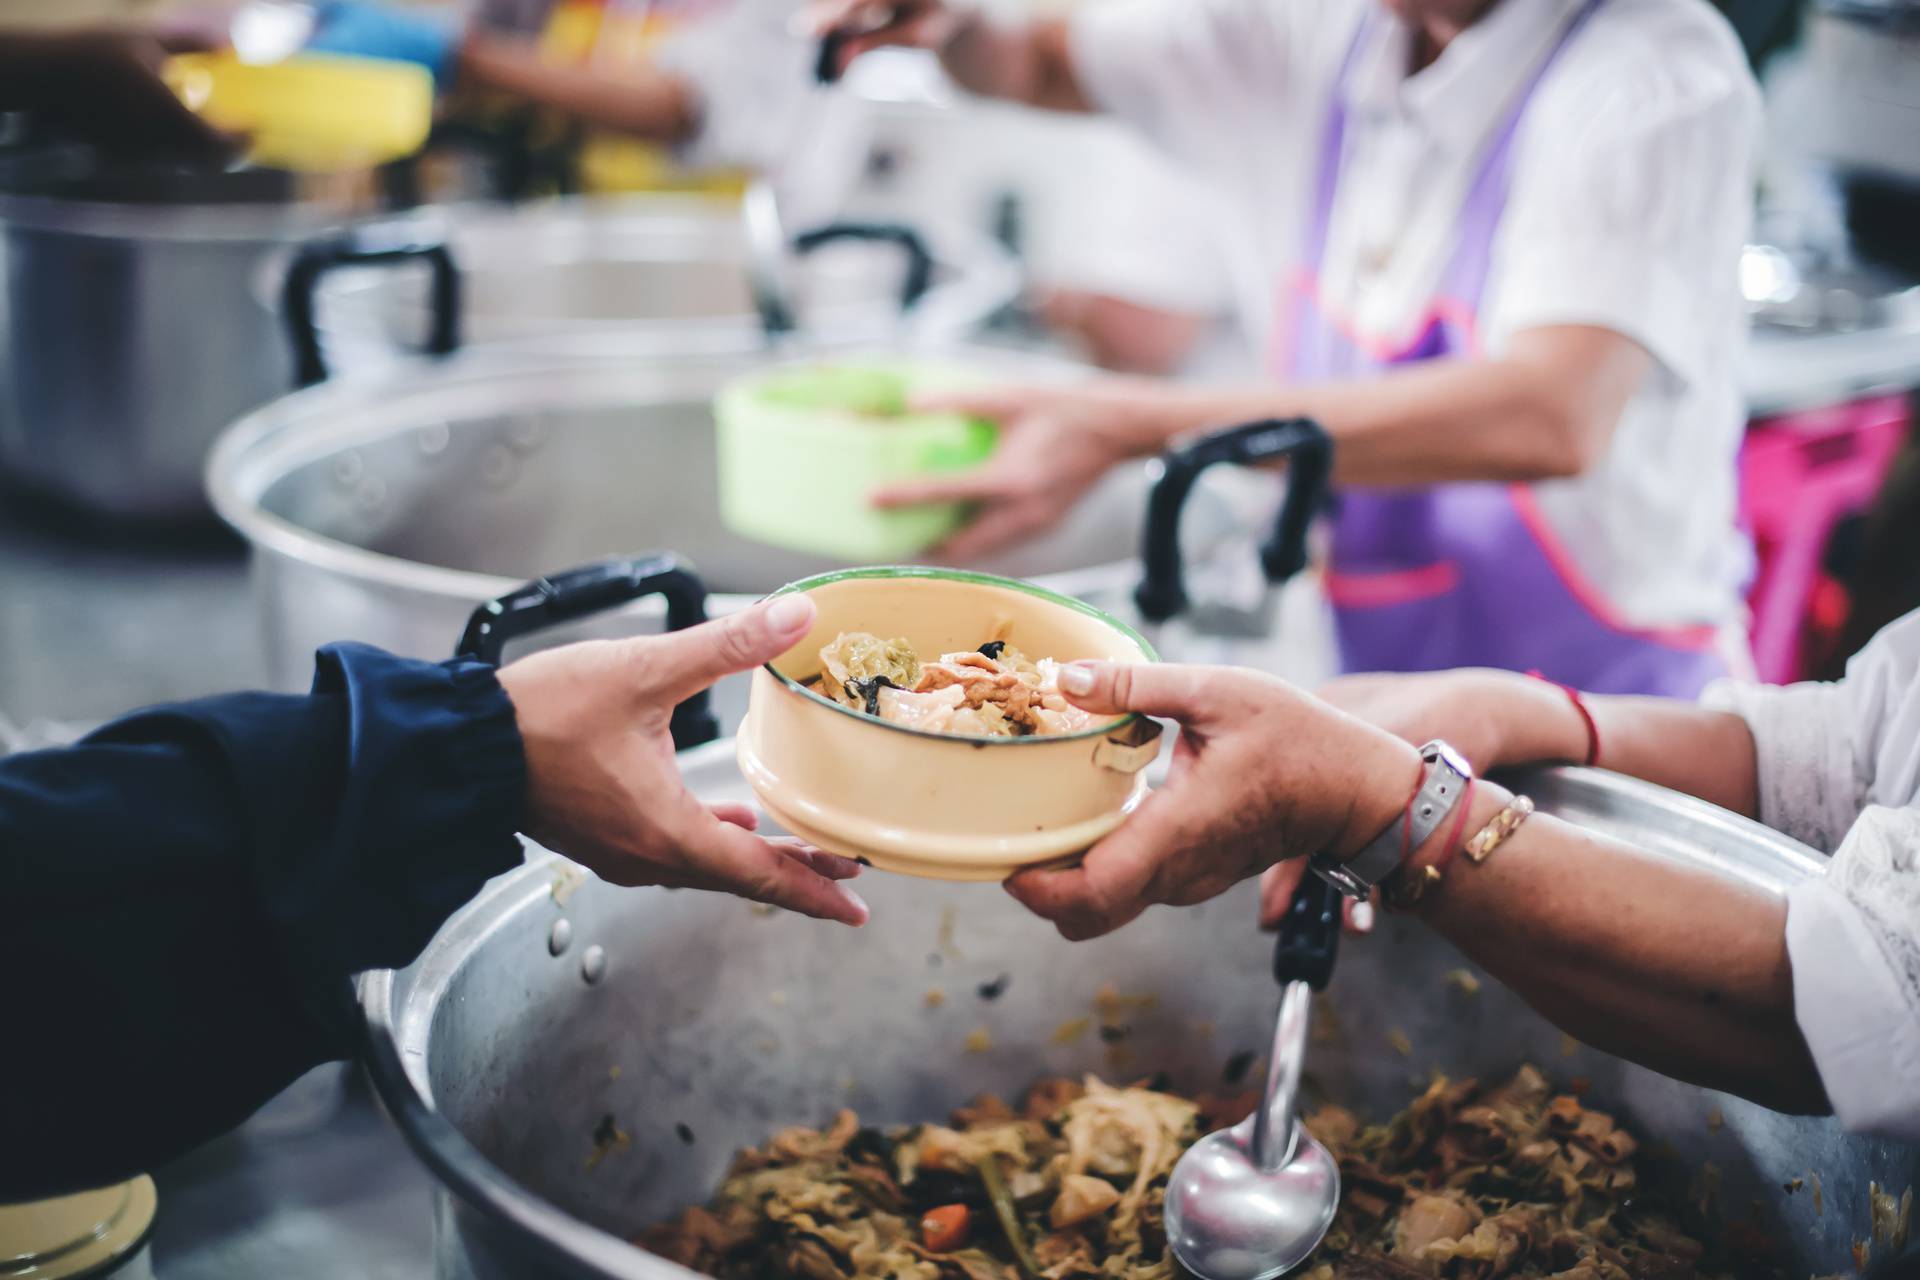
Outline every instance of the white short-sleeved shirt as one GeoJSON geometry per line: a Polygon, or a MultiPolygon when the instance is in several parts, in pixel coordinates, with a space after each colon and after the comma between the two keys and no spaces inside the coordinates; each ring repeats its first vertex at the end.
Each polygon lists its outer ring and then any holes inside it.
{"type": "MultiPolygon", "coordinates": [[[[733,167],[756,169],[776,183],[784,215],[801,224],[832,216],[857,180],[865,163],[871,128],[866,108],[849,93],[815,83],[816,44],[789,30],[798,0],[655,0],[643,10],[675,25],[652,54],[654,65],[681,76],[698,99],[700,116],[696,135],[676,149],[678,160],[692,168],[733,167]]],[[[552,15],[553,0],[484,0],[479,20],[494,28],[536,35],[552,15]]]]}
{"type": "MultiPolygon", "coordinates": [[[[1750,215],[1759,97],[1735,34],[1704,0],[1605,0],[1547,72],[1523,119],[1481,317],[1483,347],[1496,356],[1517,331],[1551,324],[1597,324],[1631,337],[1655,356],[1658,366],[1624,412],[1607,455],[1584,476],[1537,485],[1541,505],[1581,571],[1626,621],[1661,626],[1735,621],[1750,556],[1735,530],[1735,456],[1744,421],[1734,366],[1746,332],[1736,270],[1750,215]]],[[[1369,334],[1401,335],[1423,311],[1453,244],[1453,223],[1486,141],[1578,7],[1578,0],[1502,0],[1421,72],[1406,77],[1410,33],[1372,0],[1106,0],[1075,12],[1071,45],[1076,73],[1094,102],[1135,124],[1225,195],[1238,311],[1263,347],[1270,339],[1282,279],[1297,268],[1326,116],[1342,62],[1365,23],[1346,90],[1347,146],[1320,283],[1321,295],[1369,334]]]]}
{"type": "Polygon", "coordinates": [[[1920,1140],[1920,610],[1887,627],[1851,662],[1842,681],[1773,687],[1723,681],[1708,689],[1704,702],[1743,716],[1753,733],[1757,755],[1759,815],[1764,822],[1834,856],[1823,878],[1799,884],[1790,892],[1787,934],[1797,1017],[1837,1115],[1849,1128],[1920,1140]]]}

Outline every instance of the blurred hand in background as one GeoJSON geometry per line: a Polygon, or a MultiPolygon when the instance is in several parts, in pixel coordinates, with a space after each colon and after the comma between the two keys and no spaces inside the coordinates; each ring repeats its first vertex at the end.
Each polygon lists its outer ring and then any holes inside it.
{"type": "Polygon", "coordinates": [[[185,106],[160,77],[160,68],[170,54],[207,49],[208,42],[197,37],[101,27],[47,32],[0,31],[0,109],[30,112],[65,134],[117,157],[172,160],[215,166],[225,164],[240,152],[241,140],[213,128],[185,106]]]}

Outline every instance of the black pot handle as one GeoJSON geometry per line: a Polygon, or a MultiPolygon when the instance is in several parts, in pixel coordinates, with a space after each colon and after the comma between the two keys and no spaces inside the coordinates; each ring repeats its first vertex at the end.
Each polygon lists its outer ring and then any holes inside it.
{"type": "MultiPolygon", "coordinates": [[[[923,238],[906,224],[883,222],[836,222],[798,234],[791,243],[794,254],[802,257],[827,244],[848,240],[890,243],[898,246],[907,259],[907,269],[900,292],[899,305],[903,313],[912,309],[931,287],[935,261],[923,238]]],[[[784,299],[769,296],[759,299],[763,327],[769,337],[776,338],[795,330],[796,322],[784,299]]]]}
{"type": "Polygon", "coordinates": [[[836,84],[841,77],[839,65],[843,48],[851,37],[845,30],[836,28],[827,32],[820,40],[814,66],[814,79],[817,84],[826,85],[836,84]]]}
{"type": "MultiPolygon", "coordinates": [[[[455,655],[499,665],[506,643],[568,621],[581,619],[657,593],[666,601],[666,630],[677,631],[706,621],[705,586],[675,555],[653,552],[633,557],[614,557],[537,579],[480,606],[470,617],[455,655]]],[[[720,735],[717,720],[711,710],[709,693],[703,689],[675,708],[670,727],[677,750],[710,742],[720,735]]]]}
{"type": "Polygon", "coordinates": [[[1188,605],[1179,540],[1180,512],[1201,472],[1215,463],[1251,464],[1287,458],[1287,489],[1273,535],[1261,549],[1261,562],[1267,581],[1280,585],[1307,563],[1307,532],[1325,497],[1330,471],[1332,442],[1322,427],[1307,418],[1261,420],[1213,433],[1160,457],[1161,473],[1150,492],[1143,546],[1144,576],[1135,593],[1136,604],[1147,621],[1163,622],[1181,613],[1188,605]]]}
{"type": "Polygon", "coordinates": [[[293,354],[295,387],[309,386],[325,380],[328,375],[315,321],[315,292],[322,277],[336,268],[357,265],[386,265],[410,261],[425,261],[431,269],[430,324],[423,351],[436,357],[450,354],[460,345],[460,276],[451,251],[443,240],[418,237],[416,228],[374,224],[310,241],[299,250],[288,271],[281,290],[281,312],[293,354]]]}
{"type": "Polygon", "coordinates": [[[1342,897],[1331,884],[1310,871],[1305,874],[1298,890],[1279,926],[1273,964],[1274,977],[1283,987],[1291,981],[1304,981],[1316,991],[1325,990],[1330,978],[1337,953],[1342,917],[1342,897]]]}

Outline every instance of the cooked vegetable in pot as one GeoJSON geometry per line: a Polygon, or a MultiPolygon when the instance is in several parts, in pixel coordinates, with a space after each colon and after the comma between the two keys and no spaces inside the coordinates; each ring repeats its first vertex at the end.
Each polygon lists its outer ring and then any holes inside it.
{"type": "Polygon", "coordinates": [[[1059,663],[1049,658],[1031,660],[1003,639],[991,639],[973,650],[942,654],[937,661],[922,663],[905,639],[885,640],[864,632],[843,633],[821,651],[820,691],[837,702],[885,720],[925,731],[975,737],[1002,737],[1074,733],[1091,725],[1092,715],[1068,703],[1058,690],[1059,663]]]}
{"type": "MultiPolygon", "coordinates": [[[[716,1200],[640,1237],[641,1245],[693,1269],[727,1280],[1166,1280],[1183,1274],[1166,1252],[1160,1212],[1167,1176],[1181,1153],[1204,1133],[1245,1116],[1258,1095],[1192,1099],[1140,1087],[1116,1088],[1090,1077],[1082,1084],[1054,1078],[1035,1085],[1017,1113],[991,1096],[953,1115],[950,1126],[926,1125],[884,1132],[864,1127],[845,1110],[827,1130],[792,1129],[739,1156],[716,1200]]],[[[1556,1280],[1680,1280],[1683,1276],[1772,1275],[1760,1232],[1745,1233],[1740,1255],[1691,1235],[1680,1217],[1692,1208],[1659,1198],[1633,1137],[1571,1095],[1555,1096],[1541,1073],[1526,1067],[1494,1089],[1438,1079],[1406,1110],[1384,1125],[1364,1125],[1340,1107],[1322,1107],[1306,1123],[1340,1161],[1344,1198],[1323,1247],[1294,1274],[1312,1280],[1497,1280],[1501,1277],[1552,1277],[1556,1280]]]]}

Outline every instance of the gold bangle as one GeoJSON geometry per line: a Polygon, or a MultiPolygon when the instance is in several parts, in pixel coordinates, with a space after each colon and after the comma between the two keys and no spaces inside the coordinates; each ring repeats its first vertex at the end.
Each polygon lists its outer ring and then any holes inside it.
{"type": "Polygon", "coordinates": [[[1535,810],[1535,805],[1529,796],[1521,795],[1516,797],[1479,831],[1469,838],[1463,850],[1469,860],[1477,865],[1484,862],[1522,826],[1535,810]]]}

